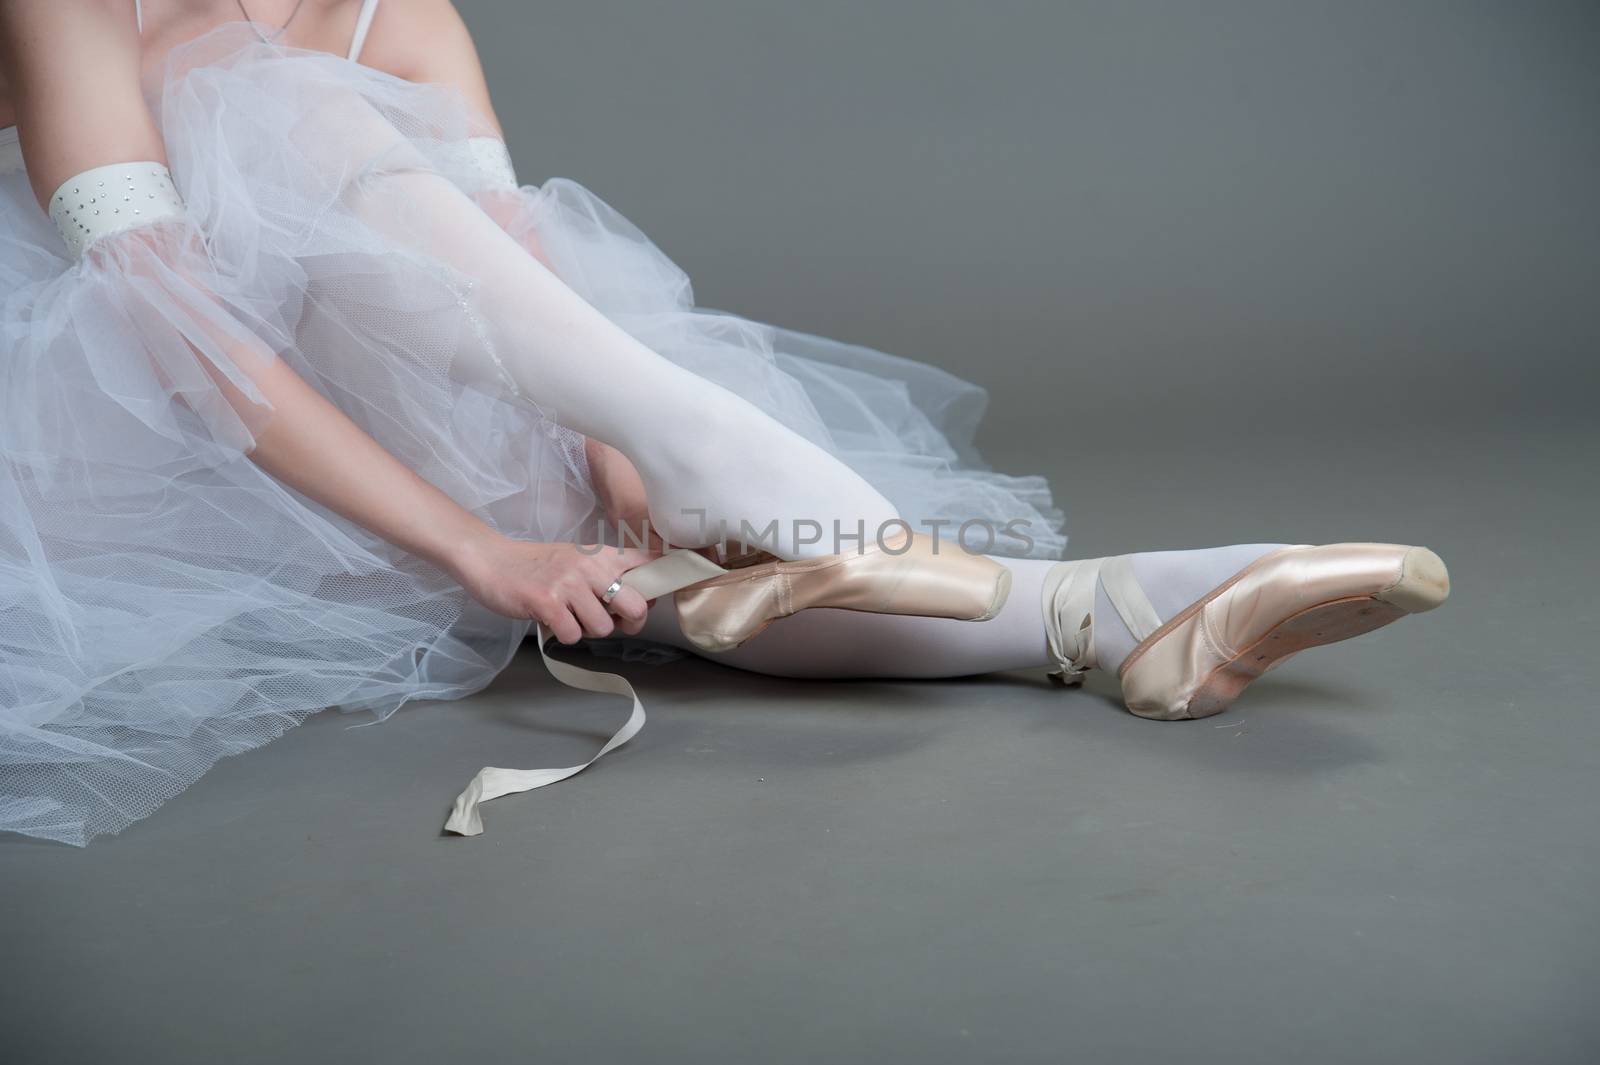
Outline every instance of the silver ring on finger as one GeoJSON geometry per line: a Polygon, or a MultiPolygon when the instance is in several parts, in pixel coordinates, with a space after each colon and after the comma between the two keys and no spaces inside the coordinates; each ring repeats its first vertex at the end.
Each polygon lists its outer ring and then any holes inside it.
{"type": "Polygon", "coordinates": [[[622,590],[623,585],[620,579],[615,579],[604,591],[601,597],[603,603],[609,605],[617,594],[622,590]]]}

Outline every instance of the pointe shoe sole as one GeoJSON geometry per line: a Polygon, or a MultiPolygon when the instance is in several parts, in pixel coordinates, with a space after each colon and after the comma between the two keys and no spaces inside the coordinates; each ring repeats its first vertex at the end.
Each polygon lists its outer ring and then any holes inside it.
{"type": "MultiPolygon", "coordinates": [[[[1408,615],[1425,612],[1441,605],[1449,595],[1448,571],[1439,556],[1425,547],[1409,547],[1401,557],[1396,580],[1367,594],[1349,595],[1322,601],[1289,614],[1240,650],[1225,656],[1200,679],[1187,700],[1129,699],[1127,708],[1136,715],[1165,720],[1196,719],[1219,714],[1234,702],[1249,683],[1290,656],[1312,647],[1339,642],[1380,628],[1408,615]]],[[[1185,628],[1206,630],[1202,612],[1252,572],[1257,562],[1178,615],[1140,645],[1118,671],[1125,680],[1136,668],[1141,657],[1164,637],[1185,628]]],[[[1218,642],[1206,634],[1207,646],[1215,649],[1218,642]]]]}

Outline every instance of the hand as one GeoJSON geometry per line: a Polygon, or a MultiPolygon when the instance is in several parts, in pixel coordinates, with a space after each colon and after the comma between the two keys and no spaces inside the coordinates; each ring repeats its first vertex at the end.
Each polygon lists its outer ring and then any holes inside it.
{"type": "Polygon", "coordinates": [[[607,605],[601,598],[606,588],[622,574],[659,556],[657,551],[635,548],[585,547],[567,543],[537,543],[518,541],[494,534],[484,542],[470,543],[453,562],[452,570],[469,593],[482,604],[506,617],[538,619],[562,644],[573,644],[584,636],[606,637],[618,627],[629,636],[640,632],[648,609],[645,600],[633,588],[623,587],[607,605]]]}

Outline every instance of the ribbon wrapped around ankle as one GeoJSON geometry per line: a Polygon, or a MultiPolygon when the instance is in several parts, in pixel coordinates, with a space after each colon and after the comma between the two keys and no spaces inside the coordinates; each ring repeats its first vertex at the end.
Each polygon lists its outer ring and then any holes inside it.
{"type": "Polygon", "coordinates": [[[1060,668],[1050,676],[1065,687],[1082,683],[1082,674],[1097,664],[1094,637],[1093,614],[1098,590],[1104,589],[1108,600],[1136,640],[1142,640],[1163,624],[1135,576],[1130,555],[1060,562],[1048,571],[1042,588],[1042,603],[1047,639],[1051,653],[1060,668]]]}
{"type": "MultiPolygon", "coordinates": [[[[443,830],[465,836],[481,835],[484,830],[479,805],[498,797],[540,788],[575,775],[632,738],[642,729],[646,719],[643,705],[631,683],[618,674],[589,670],[550,658],[546,650],[548,635],[541,624],[535,627],[541,658],[548,672],[560,683],[582,690],[616,695],[632,700],[631,715],[590,760],[572,767],[520,770],[489,767],[482,768],[455,801],[443,830]]],[[[621,583],[638,591],[647,601],[727,572],[721,567],[692,550],[674,550],[623,575],[621,583]]]]}

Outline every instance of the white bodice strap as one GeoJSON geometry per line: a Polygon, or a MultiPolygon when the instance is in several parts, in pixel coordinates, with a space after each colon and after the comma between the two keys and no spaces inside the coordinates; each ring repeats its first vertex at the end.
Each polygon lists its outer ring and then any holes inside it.
{"type": "Polygon", "coordinates": [[[347,57],[351,61],[358,61],[378,6],[379,0],[364,0],[359,13],[347,57]]]}

